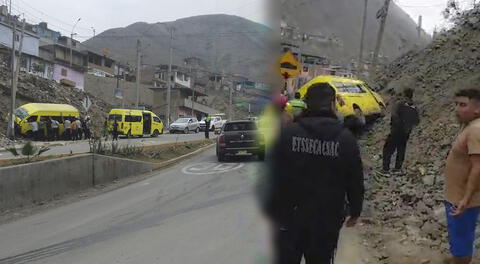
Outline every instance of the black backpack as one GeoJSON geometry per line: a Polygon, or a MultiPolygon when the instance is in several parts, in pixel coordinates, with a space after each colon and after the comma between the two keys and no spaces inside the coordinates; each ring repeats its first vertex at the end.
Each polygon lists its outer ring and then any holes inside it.
{"type": "Polygon", "coordinates": [[[404,131],[406,134],[410,134],[414,127],[416,127],[419,123],[419,114],[417,109],[414,105],[407,103],[402,103],[399,107],[399,116],[402,123],[402,127],[404,131]]]}

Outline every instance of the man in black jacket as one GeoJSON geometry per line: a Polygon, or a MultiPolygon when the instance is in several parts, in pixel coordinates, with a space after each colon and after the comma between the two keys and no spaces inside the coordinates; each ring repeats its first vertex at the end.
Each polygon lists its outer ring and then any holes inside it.
{"type": "Polygon", "coordinates": [[[396,152],[395,172],[401,170],[405,157],[407,143],[414,127],[418,125],[419,121],[419,117],[417,109],[413,103],[413,91],[410,87],[403,91],[402,98],[397,102],[396,102],[392,111],[391,122],[391,132],[386,141],[383,151],[383,173],[389,173],[392,154],[396,152]]]}
{"type": "Polygon", "coordinates": [[[307,264],[329,264],[333,262],[340,230],[345,220],[345,209],[347,200],[350,208],[350,218],[345,222],[348,227],[354,226],[362,210],[363,196],[364,192],[362,163],[356,139],[349,130],[345,128],[335,115],[335,91],[327,84],[319,84],[311,87],[307,93],[306,100],[308,111],[305,116],[299,119],[297,123],[287,125],[281,131],[280,137],[272,153],[267,191],[264,200],[264,209],[272,224],[274,234],[275,264],[298,264],[304,256],[307,264]]]}

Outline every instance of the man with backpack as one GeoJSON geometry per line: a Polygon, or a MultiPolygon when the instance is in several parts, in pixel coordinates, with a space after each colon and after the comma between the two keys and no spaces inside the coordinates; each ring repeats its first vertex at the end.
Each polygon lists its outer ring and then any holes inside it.
{"type": "Polygon", "coordinates": [[[391,117],[391,130],[390,134],[386,140],[383,151],[383,169],[382,173],[388,174],[390,171],[391,156],[396,152],[396,162],[394,171],[398,172],[401,170],[405,157],[407,143],[412,131],[419,123],[419,116],[417,108],[413,103],[413,89],[407,88],[402,92],[402,97],[394,106],[391,117]]]}

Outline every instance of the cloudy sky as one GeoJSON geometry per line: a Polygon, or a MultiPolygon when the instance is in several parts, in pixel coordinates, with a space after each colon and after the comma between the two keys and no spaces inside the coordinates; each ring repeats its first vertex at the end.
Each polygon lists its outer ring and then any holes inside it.
{"type": "MultiPolygon", "coordinates": [[[[443,17],[442,12],[445,8],[447,4],[448,0],[394,0],[394,2],[405,10],[414,20],[416,23],[418,20],[418,16],[421,15],[423,16],[423,27],[428,33],[432,33],[436,25],[439,28],[447,26],[447,24],[443,17]]],[[[474,1],[472,0],[459,0],[463,8],[471,7],[474,1]]],[[[480,0],[476,1],[480,3],[480,0]]]]}
{"type": "MultiPolygon", "coordinates": [[[[84,0],[80,1],[50,0],[12,0],[14,14],[24,14],[28,22],[33,23],[44,21],[48,22],[50,28],[60,31],[65,35],[69,35],[77,19],[81,18],[75,30],[80,41],[93,36],[93,27],[97,34],[109,28],[122,27],[141,21],[150,23],[171,21],[181,18],[198,15],[222,13],[241,16],[260,23],[268,24],[266,11],[271,9],[268,2],[273,0],[151,0],[84,0]]],[[[427,32],[432,33],[435,27],[441,27],[446,25],[441,13],[444,9],[448,0],[393,0],[399,5],[416,21],[419,15],[423,15],[423,25],[427,32]]],[[[471,5],[474,0],[460,0],[464,6],[471,5]]],[[[0,0],[0,3],[9,3],[10,0],[0,0]]]]}
{"type": "MultiPolygon", "coordinates": [[[[172,21],[181,18],[199,15],[224,13],[244,17],[263,24],[267,23],[267,0],[148,0],[84,0],[80,1],[58,0],[12,0],[14,14],[24,14],[28,23],[36,23],[43,21],[48,22],[50,28],[61,32],[69,36],[76,21],[81,18],[75,30],[81,41],[93,36],[93,27],[97,34],[107,29],[126,26],[139,21],[150,23],[172,21]]],[[[0,0],[0,3],[9,3],[10,0],[0,0]]]]}

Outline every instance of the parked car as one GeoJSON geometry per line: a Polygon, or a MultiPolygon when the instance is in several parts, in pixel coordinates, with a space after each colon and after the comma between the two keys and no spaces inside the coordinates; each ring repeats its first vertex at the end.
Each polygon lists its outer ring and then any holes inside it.
{"type": "Polygon", "coordinates": [[[319,76],[306,83],[299,91],[302,98],[304,98],[308,90],[315,85],[326,83],[336,90],[337,96],[337,108],[343,117],[354,115],[364,124],[366,123],[366,117],[381,115],[383,114],[386,107],[384,101],[380,95],[372,90],[365,82],[359,80],[334,76],[319,76]]]}
{"type": "MultiPolygon", "coordinates": [[[[211,118],[210,127],[210,131],[218,131],[222,128],[226,121],[222,117],[222,115],[213,115],[211,118]]],[[[205,131],[206,124],[205,123],[205,116],[199,123],[201,132],[202,131],[205,131]]]]}
{"type": "Polygon", "coordinates": [[[224,126],[219,137],[217,139],[216,150],[216,154],[219,162],[224,161],[227,156],[252,155],[257,155],[259,159],[263,161],[265,158],[265,143],[263,135],[258,131],[256,121],[244,120],[242,121],[228,121],[224,126]]]}
{"type": "Polygon", "coordinates": [[[199,123],[197,119],[195,118],[183,117],[185,118],[180,118],[175,121],[175,122],[171,124],[169,129],[170,133],[182,132],[186,134],[187,134],[191,131],[194,131],[195,133],[199,133],[200,129],[199,123]]]}

